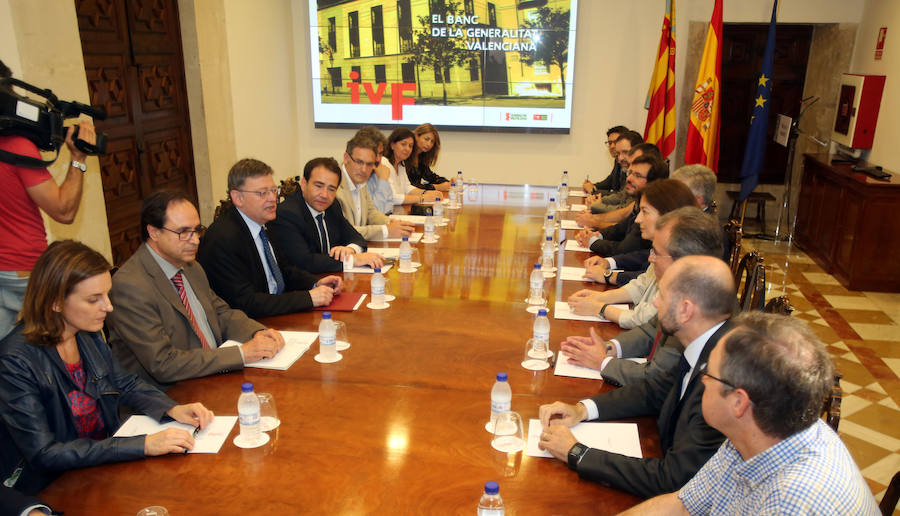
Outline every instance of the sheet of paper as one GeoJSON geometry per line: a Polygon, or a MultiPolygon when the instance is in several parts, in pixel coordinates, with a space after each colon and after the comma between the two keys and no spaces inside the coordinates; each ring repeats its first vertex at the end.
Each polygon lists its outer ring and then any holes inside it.
{"type": "Polygon", "coordinates": [[[358,310],[361,305],[367,296],[367,294],[363,294],[359,299],[356,304],[355,304],[353,309],[354,311],[358,310]]]}
{"type": "MultiPolygon", "coordinates": [[[[278,370],[286,370],[306,352],[318,336],[317,332],[285,331],[280,331],[285,341],[285,346],[272,358],[251,363],[245,365],[245,367],[249,367],[278,370]]],[[[228,340],[220,346],[224,347],[240,345],[237,341],[232,340],[228,340]]]]}
{"type": "MultiPolygon", "coordinates": [[[[399,220],[410,222],[417,225],[424,225],[426,216],[422,215],[391,215],[391,219],[392,218],[399,220]]],[[[440,224],[444,224],[449,222],[449,219],[443,216],[440,224]]]]}
{"type": "Polygon", "coordinates": [[[570,363],[567,356],[565,356],[562,352],[558,352],[554,374],[558,376],[563,376],[589,379],[602,380],[602,376],[600,371],[594,369],[576,365],[570,363]]]}
{"type": "Polygon", "coordinates": [[[570,210],[568,211],[579,212],[584,211],[587,207],[583,204],[570,204],[568,208],[570,210]]]}
{"type": "Polygon", "coordinates": [[[368,248],[368,252],[372,252],[380,255],[385,258],[390,258],[399,259],[399,248],[368,248]]]}
{"type": "MultiPolygon", "coordinates": [[[[570,428],[574,436],[581,443],[593,448],[637,458],[642,458],[642,454],[637,426],[635,423],[582,422],[570,428]]],[[[542,431],[542,426],[539,419],[529,419],[528,438],[526,454],[532,457],[552,457],[549,453],[539,449],[538,445],[542,431]]]]}
{"type": "MultiPolygon", "coordinates": [[[[375,238],[370,241],[377,242],[401,242],[403,238],[399,237],[390,237],[386,238],[375,238]]],[[[415,243],[421,240],[424,234],[420,232],[413,232],[409,237],[409,242],[415,243]]],[[[369,251],[375,251],[375,249],[370,248],[369,251]]]]}
{"type": "MultiPolygon", "coordinates": [[[[608,319],[601,317],[598,315],[579,315],[572,312],[567,302],[563,301],[556,301],[554,307],[554,319],[574,320],[598,322],[609,322],[608,319]]],[[[613,304],[609,306],[627,310],[628,304],[613,304]]]]}
{"type": "MultiPolygon", "coordinates": [[[[374,273],[374,269],[367,265],[365,266],[354,266],[353,268],[342,271],[345,273],[363,273],[372,274],[374,273]]],[[[382,266],[381,271],[383,274],[388,272],[392,268],[392,264],[386,264],[382,266]]]]}
{"type": "Polygon", "coordinates": [[[581,246],[576,239],[567,239],[565,245],[565,250],[570,251],[591,252],[590,248],[581,246]]]}
{"type": "Polygon", "coordinates": [[[568,195],[570,198],[575,197],[584,198],[582,197],[587,197],[587,194],[582,190],[570,190],[568,195]]]}
{"type": "Polygon", "coordinates": [[[560,228],[567,230],[579,230],[586,229],[581,226],[574,220],[560,220],[560,228]]]}
{"type": "Polygon", "coordinates": [[[574,281],[593,282],[593,280],[582,278],[587,270],[583,267],[563,266],[560,272],[559,277],[563,280],[574,281]]]}
{"type": "MultiPolygon", "coordinates": [[[[195,439],[195,447],[187,453],[218,453],[229,434],[237,421],[237,416],[215,416],[213,422],[204,429],[199,432],[195,439]]],[[[148,416],[142,415],[132,415],[120,427],[113,436],[118,437],[128,437],[156,433],[169,428],[179,428],[187,431],[192,434],[196,427],[186,424],[173,421],[161,424],[148,416]]]]}

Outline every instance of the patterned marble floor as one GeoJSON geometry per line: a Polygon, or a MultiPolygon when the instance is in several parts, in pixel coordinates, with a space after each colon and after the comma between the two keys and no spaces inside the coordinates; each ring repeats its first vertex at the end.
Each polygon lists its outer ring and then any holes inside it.
{"type": "Polygon", "coordinates": [[[843,389],[842,414],[838,432],[852,454],[876,498],[880,501],[891,478],[900,468],[900,353],[900,294],[849,291],[802,252],[784,243],[745,239],[744,249],[757,249],[766,260],[767,298],[787,295],[795,309],[792,315],[807,321],[826,346],[843,377],[841,384],[843,389]]]}

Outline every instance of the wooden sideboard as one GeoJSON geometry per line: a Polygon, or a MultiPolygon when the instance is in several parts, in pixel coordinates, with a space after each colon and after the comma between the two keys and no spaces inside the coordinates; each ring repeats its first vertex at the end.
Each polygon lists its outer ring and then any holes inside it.
{"type": "Polygon", "coordinates": [[[799,198],[795,237],[795,243],[828,272],[833,275],[849,290],[900,292],[900,175],[893,173],[890,181],[877,180],[863,173],[853,171],[851,164],[831,162],[832,155],[824,154],[806,154],[799,198]]]}

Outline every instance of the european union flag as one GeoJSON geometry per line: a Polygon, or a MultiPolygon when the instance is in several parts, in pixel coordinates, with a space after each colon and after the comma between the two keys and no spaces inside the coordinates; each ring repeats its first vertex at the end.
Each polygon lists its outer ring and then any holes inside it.
{"type": "Polygon", "coordinates": [[[744,201],[757,186],[760,173],[764,163],[770,100],[771,96],[773,56],[775,43],[777,0],[774,0],[771,19],[763,61],[762,70],[758,82],[757,92],[754,101],[753,114],[741,170],[741,183],[740,200],[744,201]]]}

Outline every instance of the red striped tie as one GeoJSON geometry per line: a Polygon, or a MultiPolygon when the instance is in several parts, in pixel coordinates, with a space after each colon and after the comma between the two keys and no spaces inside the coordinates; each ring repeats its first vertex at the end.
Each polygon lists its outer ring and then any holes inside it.
{"type": "Polygon", "coordinates": [[[189,303],[184,286],[181,270],[179,271],[171,278],[179,294],[180,298],[186,309],[192,328],[199,338],[203,349],[211,349],[203,333],[200,329],[189,303]]]}
{"type": "Polygon", "coordinates": [[[662,334],[661,330],[658,330],[650,353],[647,358],[647,362],[651,361],[658,347],[658,345],[661,339],[662,334]]]}

